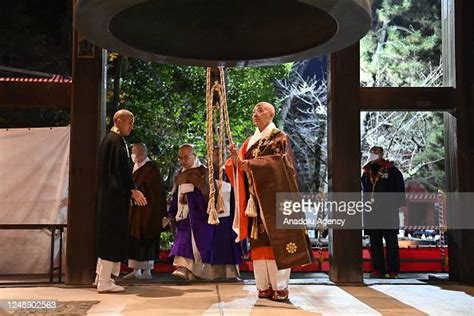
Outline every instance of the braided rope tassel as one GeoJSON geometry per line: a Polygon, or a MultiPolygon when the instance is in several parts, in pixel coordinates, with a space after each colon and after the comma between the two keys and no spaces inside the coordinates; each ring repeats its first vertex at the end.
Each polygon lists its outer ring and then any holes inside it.
{"type": "Polygon", "coordinates": [[[221,83],[218,91],[220,100],[219,105],[219,113],[220,117],[219,128],[218,140],[219,154],[218,164],[219,168],[218,185],[218,189],[217,212],[220,213],[225,213],[224,206],[224,201],[222,193],[223,175],[223,157],[224,151],[223,153],[225,133],[224,126],[225,125],[224,118],[224,106],[222,100],[223,100],[222,89],[222,83],[221,83]]]}
{"type": "Polygon", "coordinates": [[[228,112],[227,97],[226,89],[225,84],[225,78],[224,67],[220,66],[219,67],[220,76],[221,80],[222,100],[221,99],[223,110],[224,116],[225,128],[228,140],[230,145],[234,145],[234,144],[230,127],[230,121],[228,112]]]}
{"type": "Polygon", "coordinates": [[[215,191],[214,182],[213,157],[213,144],[214,140],[213,123],[213,101],[215,84],[211,89],[211,69],[207,67],[206,94],[206,120],[207,124],[206,129],[206,144],[207,150],[208,170],[208,177],[210,190],[209,195],[208,207],[207,212],[209,216],[208,219],[208,223],[212,225],[216,225],[220,223],[219,222],[215,205],[215,191]]]}
{"type": "Polygon", "coordinates": [[[207,117],[206,140],[208,168],[209,185],[210,189],[208,209],[209,218],[208,221],[209,224],[219,224],[217,213],[224,213],[224,201],[221,193],[223,181],[223,169],[225,137],[228,139],[230,144],[234,145],[230,127],[230,121],[228,112],[226,91],[225,84],[225,76],[224,67],[218,66],[220,82],[216,82],[211,86],[211,68],[207,67],[206,96],[206,119],[207,117]],[[214,141],[214,94],[217,93],[219,101],[217,104],[218,108],[219,121],[218,130],[218,137],[219,159],[218,163],[219,169],[219,173],[217,185],[217,206],[216,203],[216,189],[214,183],[213,147],[214,141]]]}

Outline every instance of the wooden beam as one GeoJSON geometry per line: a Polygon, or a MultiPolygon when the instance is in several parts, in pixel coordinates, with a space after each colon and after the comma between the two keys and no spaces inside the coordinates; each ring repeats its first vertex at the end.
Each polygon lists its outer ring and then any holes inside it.
{"type": "Polygon", "coordinates": [[[105,132],[105,72],[106,52],[83,39],[75,30],[73,36],[73,78],[71,120],[70,175],[66,263],[67,271],[65,280],[67,284],[73,284],[90,285],[93,281],[95,273],[96,255],[96,206],[98,179],[97,162],[99,144],[105,132]]]}
{"type": "Polygon", "coordinates": [[[456,92],[454,88],[450,87],[360,87],[361,111],[453,111],[456,105],[456,92]]]}
{"type": "Polygon", "coordinates": [[[55,108],[69,109],[71,102],[71,93],[72,83],[38,82],[0,82],[0,107],[4,106],[25,107],[32,107],[55,108]]]}
{"type": "MultiPolygon", "coordinates": [[[[474,25],[472,21],[472,12],[474,12],[474,0],[443,0],[443,26],[447,32],[443,32],[443,53],[445,60],[443,64],[445,68],[445,84],[456,88],[457,105],[454,115],[445,114],[446,140],[446,169],[449,192],[474,192],[474,135],[473,131],[474,121],[474,63],[473,59],[474,45],[474,25]]],[[[472,229],[455,229],[448,227],[449,264],[450,280],[458,282],[474,283],[474,270],[472,269],[474,260],[474,241],[472,229]]],[[[448,212],[448,223],[472,223],[474,219],[474,213],[471,206],[470,212],[448,212]],[[458,217],[453,219],[453,213],[458,217]]]]}
{"type": "Polygon", "coordinates": [[[47,73],[29,70],[30,69],[25,69],[13,67],[5,66],[0,65],[0,71],[5,72],[14,73],[32,76],[37,76],[46,78],[50,78],[54,76],[54,74],[47,73]]]}
{"type": "MultiPolygon", "coordinates": [[[[359,94],[360,88],[359,43],[330,55],[330,101],[328,109],[328,170],[329,192],[360,192],[360,98],[359,94]]],[[[329,229],[329,243],[330,279],[337,283],[362,283],[362,237],[361,230],[337,229],[329,229]]],[[[347,220],[353,222],[355,218],[345,215],[347,220]]]]}

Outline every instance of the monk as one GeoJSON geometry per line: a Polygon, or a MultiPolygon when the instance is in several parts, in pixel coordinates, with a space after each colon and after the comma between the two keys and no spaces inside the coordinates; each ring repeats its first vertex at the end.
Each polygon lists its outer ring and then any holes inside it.
{"type": "Polygon", "coordinates": [[[132,146],[132,151],[131,158],[134,163],[132,176],[136,186],[144,195],[148,202],[146,206],[135,205],[131,208],[130,219],[130,240],[128,266],[134,270],[123,278],[152,279],[151,271],[154,267],[154,261],[160,254],[155,252],[160,247],[156,244],[163,229],[162,220],[167,217],[166,195],[164,190],[162,177],[157,163],[149,159],[147,146],[143,143],[137,143],[132,146]]]}
{"type": "Polygon", "coordinates": [[[111,275],[119,276],[120,270],[120,262],[128,258],[129,214],[131,203],[141,206],[146,206],[147,202],[141,191],[137,190],[132,178],[132,172],[130,156],[125,138],[131,133],[134,123],[134,117],[131,112],[123,109],[116,112],[113,117],[114,125],[111,130],[104,138],[99,149],[99,184],[97,206],[97,253],[98,257],[96,271],[96,279],[97,291],[101,293],[108,292],[124,292],[124,288],[116,284],[111,275]]]}
{"type": "Polygon", "coordinates": [[[208,224],[208,219],[207,208],[209,196],[209,191],[207,175],[207,169],[200,162],[194,151],[193,146],[186,144],[180,147],[178,153],[178,158],[182,167],[176,176],[172,193],[173,196],[168,211],[168,216],[176,221],[176,231],[175,240],[169,256],[174,256],[173,263],[176,268],[172,275],[187,280],[194,280],[195,278],[208,279],[212,278],[212,273],[210,264],[212,247],[215,226],[208,224]]]}
{"type": "Polygon", "coordinates": [[[308,237],[304,229],[276,229],[276,192],[298,192],[296,172],[289,137],[282,131],[277,128],[273,122],[275,115],[275,109],[270,103],[260,102],[254,106],[252,119],[256,129],[254,134],[245,140],[240,149],[230,146],[231,158],[226,163],[226,173],[236,193],[236,208],[233,227],[237,234],[237,242],[250,238],[251,255],[259,298],[269,298],[276,301],[288,301],[288,283],[292,267],[311,263],[313,259],[308,237]]]}

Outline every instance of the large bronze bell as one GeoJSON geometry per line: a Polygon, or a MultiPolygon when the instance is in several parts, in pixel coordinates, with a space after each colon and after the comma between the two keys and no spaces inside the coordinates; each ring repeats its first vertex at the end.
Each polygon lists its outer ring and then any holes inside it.
{"type": "Polygon", "coordinates": [[[268,65],[299,60],[339,50],[359,40],[369,30],[371,23],[370,0],[175,0],[78,0],[76,8],[75,23],[79,32],[96,45],[125,55],[162,63],[207,66],[253,66],[268,65]]]}

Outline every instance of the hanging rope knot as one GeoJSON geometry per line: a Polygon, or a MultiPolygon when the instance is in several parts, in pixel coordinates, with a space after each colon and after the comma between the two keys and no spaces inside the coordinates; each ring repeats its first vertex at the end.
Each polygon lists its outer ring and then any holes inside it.
{"type": "Polygon", "coordinates": [[[215,197],[213,194],[212,196],[210,195],[207,212],[209,216],[208,219],[208,224],[215,225],[219,224],[219,221],[217,213],[215,207],[215,197]]]}
{"type": "Polygon", "coordinates": [[[210,190],[208,208],[207,212],[209,216],[208,221],[209,224],[219,224],[218,213],[225,213],[225,203],[222,195],[224,150],[225,137],[226,133],[230,144],[233,144],[230,127],[225,87],[224,68],[219,65],[219,80],[215,80],[211,88],[211,68],[207,67],[206,86],[206,139],[208,170],[208,178],[210,190]],[[219,157],[217,165],[218,169],[218,178],[216,186],[214,171],[214,159],[213,155],[214,147],[214,115],[214,107],[217,107],[216,112],[219,117],[219,124],[216,128],[218,132],[218,138],[217,142],[219,153],[219,157]],[[214,97],[217,93],[218,102],[214,105],[214,97]],[[216,198],[216,190],[217,192],[217,201],[216,198]]]}
{"type": "Polygon", "coordinates": [[[220,93],[221,91],[222,85],[218,83],[220,82],[216,81],[215,81],[212,89],[216,92],[220,93]]]}

